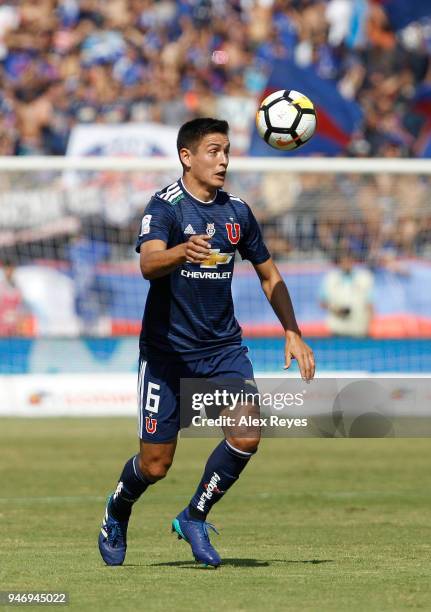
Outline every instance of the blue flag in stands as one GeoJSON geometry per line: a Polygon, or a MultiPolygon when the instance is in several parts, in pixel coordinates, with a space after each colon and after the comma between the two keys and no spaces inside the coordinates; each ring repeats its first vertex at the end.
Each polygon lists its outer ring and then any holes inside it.
{"type": "MultiPolygon", "coordinates": [[[[309,142],[295,151],[291,151],[288,155],[336,155],[344,152],[350,141],[352,133],[361,125],[362,111],[357,104],[342,97],[333,81],[321,79],[311,68],[300,68],[290,61],[280,60],[275,62],[262,98],[277,90],[286,89],[299,91],[311,99],[317,110],[317,129],[315,134],[309,142]]],[[[285,156],[286,152],[277,150],[269,146],[258,134],[255,127],[253,133],[249,152],[250,156],[285,156]]]]}
{"type": "Polygon", "coordinates": [[[431,157],[431,84],[425,83],[420,85],[417,89],[415,97],[413,101],[413,109],[423,118],[423,123],[415,148],[415,152],[418,157],[429,158],[431,157]]]}
{"type": "Polygon", "coordinates": [[[431,83],[424,83],[419,85],[416,91],[414,101],[414,106],[415,110],[425,117],[431,120],[431,83]]]}
{"type": "Polygon", "coordinates": [[[383,7],[388,17],[390,23],[393,29],[398,30],[403,28],[412,22],[419,20],[424,17],[431,16],[431,0],[380,0],[383,7]]]}

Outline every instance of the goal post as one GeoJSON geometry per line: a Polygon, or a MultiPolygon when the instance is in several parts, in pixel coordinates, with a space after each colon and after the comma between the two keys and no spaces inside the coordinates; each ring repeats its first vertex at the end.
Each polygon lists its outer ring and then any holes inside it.
{"type": "MultiPolygon", "coordinates": [[[[312,173],[328,173],[347,174],[351,173],[405,175],[411,174],[429,176],[431,172],[431,160],[425,159],[385,158],[369,158],[287,157],[231,157],[229,164],[230,172],[276,172],[287,173],[294,172],[303,174],[312,173]]],[[[120,171],[160,171],[166,170],[181,171],[180,162],[175,158],[158,157],[136,158],[106,156],[102,157],[47,156],[31,157],[5,156],[0,158],[0,172],[36,172],[49,170],[56,171],[68,170],[95,171],[111,170],[120,171]]]]}

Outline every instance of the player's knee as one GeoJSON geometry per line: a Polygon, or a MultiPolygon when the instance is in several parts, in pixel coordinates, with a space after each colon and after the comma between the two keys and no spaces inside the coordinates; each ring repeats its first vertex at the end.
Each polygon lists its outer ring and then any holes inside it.
{"type": "Polygon", "coordinates": [[[257,451],[260,440],[260,436],[255,435],[248,437],[235,437],[229,438],[229,443],[236,449],[242,452],[250,453],[254,453],[257,451]]]}
{"type": "Polygon", "coordinates": [[[165,477],[170,467],[171,467],[172,461],[165,459],[161,459],[157,459],[149,460],[144,459],[144,460],[140,462],[140,468],[145,477],[152,482],[159,481],[165,477]]]}

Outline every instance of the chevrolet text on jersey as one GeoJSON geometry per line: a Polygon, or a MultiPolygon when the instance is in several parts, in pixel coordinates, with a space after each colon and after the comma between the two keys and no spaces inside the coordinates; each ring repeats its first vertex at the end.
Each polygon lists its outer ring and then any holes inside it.
{"type": "Polygon", "coordinates": [[[219,279],[217,280],[229,279],[232,273],[230,272],[208,272],[194,271],[182,269],[180,273],[183,277],[199,279],[219,279]]]}

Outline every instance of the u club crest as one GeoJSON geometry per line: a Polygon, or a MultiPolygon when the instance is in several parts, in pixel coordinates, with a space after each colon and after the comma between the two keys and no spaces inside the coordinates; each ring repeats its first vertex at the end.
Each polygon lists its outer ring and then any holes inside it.
{"type": "Polygon", "coordinates": [[[157,419],[146,416],[145,419],[145,426],[147,433],[152,434],[156,433],[157,427],[157,419]]]}
{"type": "Polygon", "coordinates": [[[227,233],[228,238],[231,244],[236,244],[239,242],[240,238],[240,224],[238,223],[226,223],[225,225],[227,233]]]}

